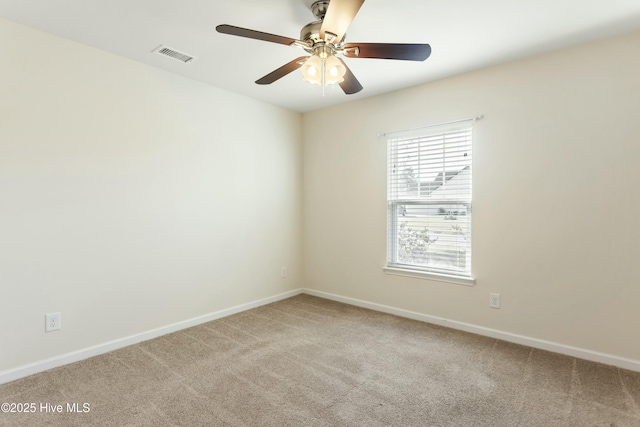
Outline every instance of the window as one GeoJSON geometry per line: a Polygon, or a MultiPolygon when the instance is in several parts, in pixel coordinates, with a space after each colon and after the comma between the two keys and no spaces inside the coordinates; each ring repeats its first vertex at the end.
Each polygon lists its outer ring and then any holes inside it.
{"type": "Polygon", "coordinates": [[[447,125],[425,128],[418,134],[414,130],[412,135],[390,134],[388,141],[388,215],[387,236],[388,242],[387,271],[400,270],[431,275],[435,278],[450,278],[459,283],[472,284],[471,273],[472,159],[472,121],[447,125]]]}

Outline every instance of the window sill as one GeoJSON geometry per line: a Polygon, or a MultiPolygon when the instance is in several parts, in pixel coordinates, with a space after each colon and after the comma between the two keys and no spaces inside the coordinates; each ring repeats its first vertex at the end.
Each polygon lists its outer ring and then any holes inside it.
{"type": "Polygon", "coordinates": [[[427,272],[417,270],[413,270],[391,267],[384,267],[383,271],[387,274],[411,277],[451,283],[468,286],[475,286],[475,279],[471,278],[427,272]]]}

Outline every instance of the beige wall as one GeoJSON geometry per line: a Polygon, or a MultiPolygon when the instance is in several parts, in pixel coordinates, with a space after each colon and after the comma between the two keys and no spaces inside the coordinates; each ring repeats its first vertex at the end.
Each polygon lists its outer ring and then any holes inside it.
{"type": "Polygon", "coordinates": [[[301,286],[301,115],[293,113],[15,24],[0,19],[0,161],[0,372],[6,370],[281,293],[301,286]],[[44,334],[44,313],[62,312],[62,331],[44,334]],[[280,279],[280,267],[288,266],[288,278],[280,279]]]}
{"type": "Polygon", "coordinates": [[[640,360],[640,341],[638,337],[640,289],[639,251],[640,185],[640,54],[640,32],[626,36],[488,69],[304,115],[304,276],[308,288],[594,351],[640,360]],[[386,211],[386,144],[376,133],[471,117],[479,114],[486,117],[475,126],[474,154],[473,271],[478,285],[471,287],[384,274],[386,211]],[[502,309],[488,308],[489,291],[502,295],[502,309]],[[339,123],[335,130],[327,130],[328,123],[339,123]]]}
{"type": "Polygon", "coordinates": [[[640,271],[637,267],[640,206],[638,197],[640,136],[640,57],[636,54],[640,33],[485,70],[300,116],[293,113],[4,21],[0,20],[0,275],[0,372],[302,287],[364,300],[640,361],[640,346],[636,330],[640,320],[640,271]],[[386,155],[384,142],[377,133],[478,115],[486,117],[476,125],[474,155],[474,287],[385,275],[386,155]],[[44,313],[62,311],[63,330],[44,334],[44,313]],[[488,309],[488,292],[501,292],[503,309],[488,309]],[[288,266],[289,278],[280,279],[281,266],[288,266]],[[341,124],[328,132],[327,123],[341,124]]]}

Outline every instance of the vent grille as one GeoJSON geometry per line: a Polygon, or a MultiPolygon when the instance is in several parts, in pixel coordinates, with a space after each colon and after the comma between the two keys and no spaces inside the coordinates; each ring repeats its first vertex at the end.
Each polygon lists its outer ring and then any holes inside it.
{"type": "Polygon", "coordinates": [[[183,52],[178,51],[165,45],[161,45],[152,51],[154,53],[167,57],[177,60],[184,63],[188,63],[192,62],[198,58],[183,52]]]}

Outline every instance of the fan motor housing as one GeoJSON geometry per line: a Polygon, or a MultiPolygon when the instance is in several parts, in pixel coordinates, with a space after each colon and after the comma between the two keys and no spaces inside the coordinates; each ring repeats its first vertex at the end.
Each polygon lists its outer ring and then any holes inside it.
{"type": "Polygon", "coordinates": [[[308,42],[316,43],[320,41],[320,36],[319,38],[320,30],[322,25],[322,21],[316,21],[311,23],[310,23],[303,27],[300,33],[300,40],[308,42]]]}
{"type": "MultiPolygon", "coordinates": [[[[310,43],[312,46],[318,43],[325,42],[319,36],[323,21],[329,6],[330,0],[320,0],[313,3],[311,7],[312,14],[317,18],[317,21],[312,22],[303,27],[300,33],[300,40],[310,43]]],[[[331,40],[332,45],[339,48],[344,42],[346,35],[346,33],[341,40],[331,40]]]]}

